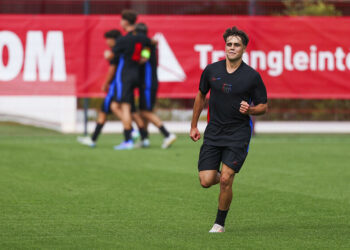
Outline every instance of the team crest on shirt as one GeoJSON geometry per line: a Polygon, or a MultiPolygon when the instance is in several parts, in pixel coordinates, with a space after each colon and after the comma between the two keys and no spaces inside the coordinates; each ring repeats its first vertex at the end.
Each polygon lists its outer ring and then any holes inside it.
{"type": "Polygon", "coordinates": [[[227,94],[231,93],[232,91],[232,85],[230,84],[224,83],[222,86],[222,91],[227,94]]]}
{"type": "Polygon", "coordinates": [[[217,77],[212,77],[211,81],[215,81],[220,80],[222,79],[219,77],[215,78],[217,77]]]}

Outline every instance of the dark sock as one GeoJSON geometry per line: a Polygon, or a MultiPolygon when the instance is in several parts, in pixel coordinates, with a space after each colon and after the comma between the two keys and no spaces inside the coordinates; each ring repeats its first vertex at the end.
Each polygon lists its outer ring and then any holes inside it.
{"type": "Polygon", "coordinates": [[[224,227],[225,223],[226,215],[227,217],[228,210],[225,211],[223,210],[218,209],[217,215],[215,223],[220,225],[224,227]]]}
{"type": "Polygon", "coordinates": [[[159,128],[160,132],[165,136],[163,137],[168,137],[170,134],[163,125],[159,128]]]}
{"type": "Polygon", "coordinates": [[[147,139],[148,137],[148,131],[143,128],[140,128],[139,131],[141,136],[141,140],[147,139]]]}
{"type": "Polygon", "coordinates": [[[96,142],[94,141],[96,141],[98,137],[101,132],[102,129],[104,125],[104,123],[100,124],[102,123],[97,123],[95,129],[95,130],[92,136],[92,141],[96,142]]]}
{"type": "Polygon", "coordinates": [[[132,130],[131,129],[129,130],[124,130],[124,133],[125,141],[127,141],[131,140],[131,136],[132,130]]]}

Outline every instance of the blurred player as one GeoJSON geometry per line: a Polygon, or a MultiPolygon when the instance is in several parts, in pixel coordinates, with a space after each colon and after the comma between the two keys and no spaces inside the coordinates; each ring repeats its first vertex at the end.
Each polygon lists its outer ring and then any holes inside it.
{"type": "MultiPolygon", "coordinates": [[[[176,135],[168,132],[168,131],[164,126],[161,120],[153,111],[154,106],[156,101],[156,97],[158,88],[157,65],[156,41],[152,40],[150,48],[150,58],[142,67],[140,79],[140,105],[139,105],[142,117],[146,120],[152,122],[160,131],[164,135],[164,140],[162,146],[163,149],[170,147],[172,143],[176,140],[176,135]]],[[[136,25],[135,32],[138,34],[143,34],[147,36],[148,30],[147,26],[143,23],[139,23],[136,25]]],[[[145,147],[149,147],[149,139],[141,140],[141,146],[145,147]]]]}
{"type": "Polygon", "coordinates": [[[253,69],[242,61],[242,56],[249,41],[248,37],[244,32],[234,27],[226,30],[223,36],[225,41],[225,53],[226,59],[209,65],[204,70],[200,80],[199,91],[196,97],[193,109],[193,116],[191,124],[190,136],[193,141],[198,141],[201,136],[197,128],[198,119],[205,103],[206,94],[211,90],[209,102],[210,110],[210,119],[204,134],[204,141],[200,151],[198,166],[200,183],[204,188],[208,188],[213,185],[220,183],[220,191],[218,209],[216,220],[214,225],[209,232],[224,232],[225,219],[231,204],[232,196],[232,186],[235,174],[239,172],[247,156],[252,131],[250,115],[263,115],[267,110],[267,96],[264,84],[258,72],[253,69]],[[221,175],[219,170],[221,161],[222,163],[221,175]],[[251,106],[252,101],[255,106],[251,106]]]}
{"type": "MultiPolygon", "coordinates": [[[[147,36],[133,33],[137,16],[136,12],[129,10],[124,10],[122,13],[121,26],[127,33],[126,35],[117,40],[117,44],[113,50],[115,58],[116,56],[119,60],[116,75],[116,84],[117,94],[115,99],[118,104],[119,102],[121,109],[121,118],[124,129],[124,140],[120,145],[113,147],[117,150],[133,149],[134,145],[131,135],[132,129],[131,124],[132,120],[131,111],[132,104],[134,101],[134,89],[138,84],[140,72],[140,65],[142,57],[141,53],[143,49],[150,47],[151,43],[150,39],[147,36]]],[[[141,137],[144,139],[147,132],[143,128],[140,120],[139,130],[140,128],[141,137]]]]}
{"type": "MultiPolygon", "coordinates": [[[[105,58],[110,61],[110,65],[107,74],[106,79],[101,89],[105,92],[109,91],[103,102],[101,109],[98,113],[97,123],[94,132],[91,137],[78,137],[78,142],[87,146],[94,147],[96,144],[98,137],[101,132],[104,125],[107,119],[107,115],[112,111],[119,119],[121,115],[120,110],[116,102],[112,102],[116,93],[116,83],[114,78],[116,70],[116,66],[118,59],[114,58],[113,54],[110,50],[106,50],[104,54],[105,58]]],[[[111,49],[116,45],[116,41],[121,35],[120,31],[116,30],[110,30],[104,34],[106,45],[111,49]]]]}

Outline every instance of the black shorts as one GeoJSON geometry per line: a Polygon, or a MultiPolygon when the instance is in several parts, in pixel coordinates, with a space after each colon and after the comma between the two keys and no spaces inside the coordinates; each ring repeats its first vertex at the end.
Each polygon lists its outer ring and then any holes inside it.
{"type": "Polygon", "coordinates": [[[131,113],[136,113],[137,111],[137,109],[135,104],[135,100],[133,98],[131,105],[131,113]]]}
{"type": "Polygon", "coordinates": [[[116,84],[115,80],[113,80],[109,87],[109,89],[107,95],[104,100],[101,107],[101,111],[107,114],[111,113],[111,108],[110,110],[111,102],[115,99],[116,91],[116,84]]]}
{"type": "Polygon", "coordinates": [[[148,111],[152,111],[156,102],[157,89],[154,89],[140,88],[140,92],[139,107],[140,110],[148,111]]]}
{"type": "Polygon", "coordinates": [[[248,153],[249,143],[242,143],[241,145],[237,144],[237,146],[227,146],[223,147],[204,144],[201,147],[199,156],[198,167],[198,171],[209,170],[220,170],[220,163],[222,162],[235,171],[235,173],[238,173],[243,165],[248,153]]]}
{"type": "Polygon", "coordinates": [[[124,65],[124,60],[121,58],[118,65],[116,73],[116,92],[115,101],[119,103],[128,103],[132,104],[134,100],[134,89],[137,85],[139,80],[139,72],[138,68],[132,67],[128,67],[124,65]]]}
{"type": "Polygon", "coordinates": [[[140,72],[140,81],[139,79],[140,84],[139,88],[140,92],[140,101],[139,106],[140,110],[152,111],[154,107],[156,100],[157,91],[158,87],[158,81],[156,71],[156,66],[152,66],[151,62],[146,62],[145,66],[144,66],[140,72]]]}

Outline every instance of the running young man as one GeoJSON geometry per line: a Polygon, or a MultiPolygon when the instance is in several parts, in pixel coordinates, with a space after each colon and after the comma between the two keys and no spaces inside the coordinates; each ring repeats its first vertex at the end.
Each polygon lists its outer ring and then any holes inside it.
{"type": "Polygon", "coordinates": [[[249,40],[247,35],[244,32],[234,27],[226,30],[223,35],[225,43],[225,55],[226,59],[209,65],[204,70],[200,80],[199,91],[196,97],[193,109],[193,115],[191,125],[190,136],[193,141],[198,141],[201,137],[197,127],[198,120],[205,103],[206,94],[211,90],[209,102],[210,111],[210,119],[204,134],[204,141],[200,151],[198,165],[200,183],[202,187],[208,188],[216,184],[220,183],[220,189],[218,209],[215,223],[209,232],[224,232],[225,219],[231,204],[232,196],[232,186],[235,174],[239,172],[247,156],[252,130],[252,123],[249,115],[263,115],[267,110],[267,95],[265,86],[258,72],[253,69],[242,61],[242,57],[249,40]],[[219,170],[221,162],[222,164],[221,174],[219,170]],[[254,106],[250,105],[254,102],[254,106]]]}
{"type": "MultiPolygon", "coordinates": [[[[115,77],[116,67],[118,59],[113,56],[108,55],[113,53],[109,50],[105,50],[105,57],[110,63],[107,74],[106,79],[102,87],[103,92],[107,92],[108,91],[107,95],[104,100],[100,112],[99,110],[96,126],[94,132],[91,137],[78,137],[78,142],[84,145],[90,146],[91,147],[95,147],[98,138],[107,119],[107,115],[112,112],[120,119],[120,110],[116,103],[112,102],[116,93],[116,89],[114,77],[115,77]]],[[[116,44],[116,40],[121,36],[120,30],[109,30],[104,35],[106,43],[111,50],[116,44]]]]}
{"type": "MultiPolygon", "coordinates": [[[[153,123],[157,127],[164,137],[164,139],[161,147],[164,149],[168,148],[174,143],[177,138],[175,134],[169,132],[165,127],[161,120],[153,111],[154,106],[156,102],[156,97],[158,88],[157,65],[158,65],[156,49],[156,41],[152,41],[150,48],[150,59],[141,67],[140,84],[139,88],[140,96],[140,103],[139,107],[141,115],[144,119],[153,123]]],[[[137,23],[134,31],[138,34],[148,35],[148,30],[147,26],[143,23],[137,23]]],[[[148,147],[150,143],[148,139],[141,140],[141,147],[148,147]]]]}

